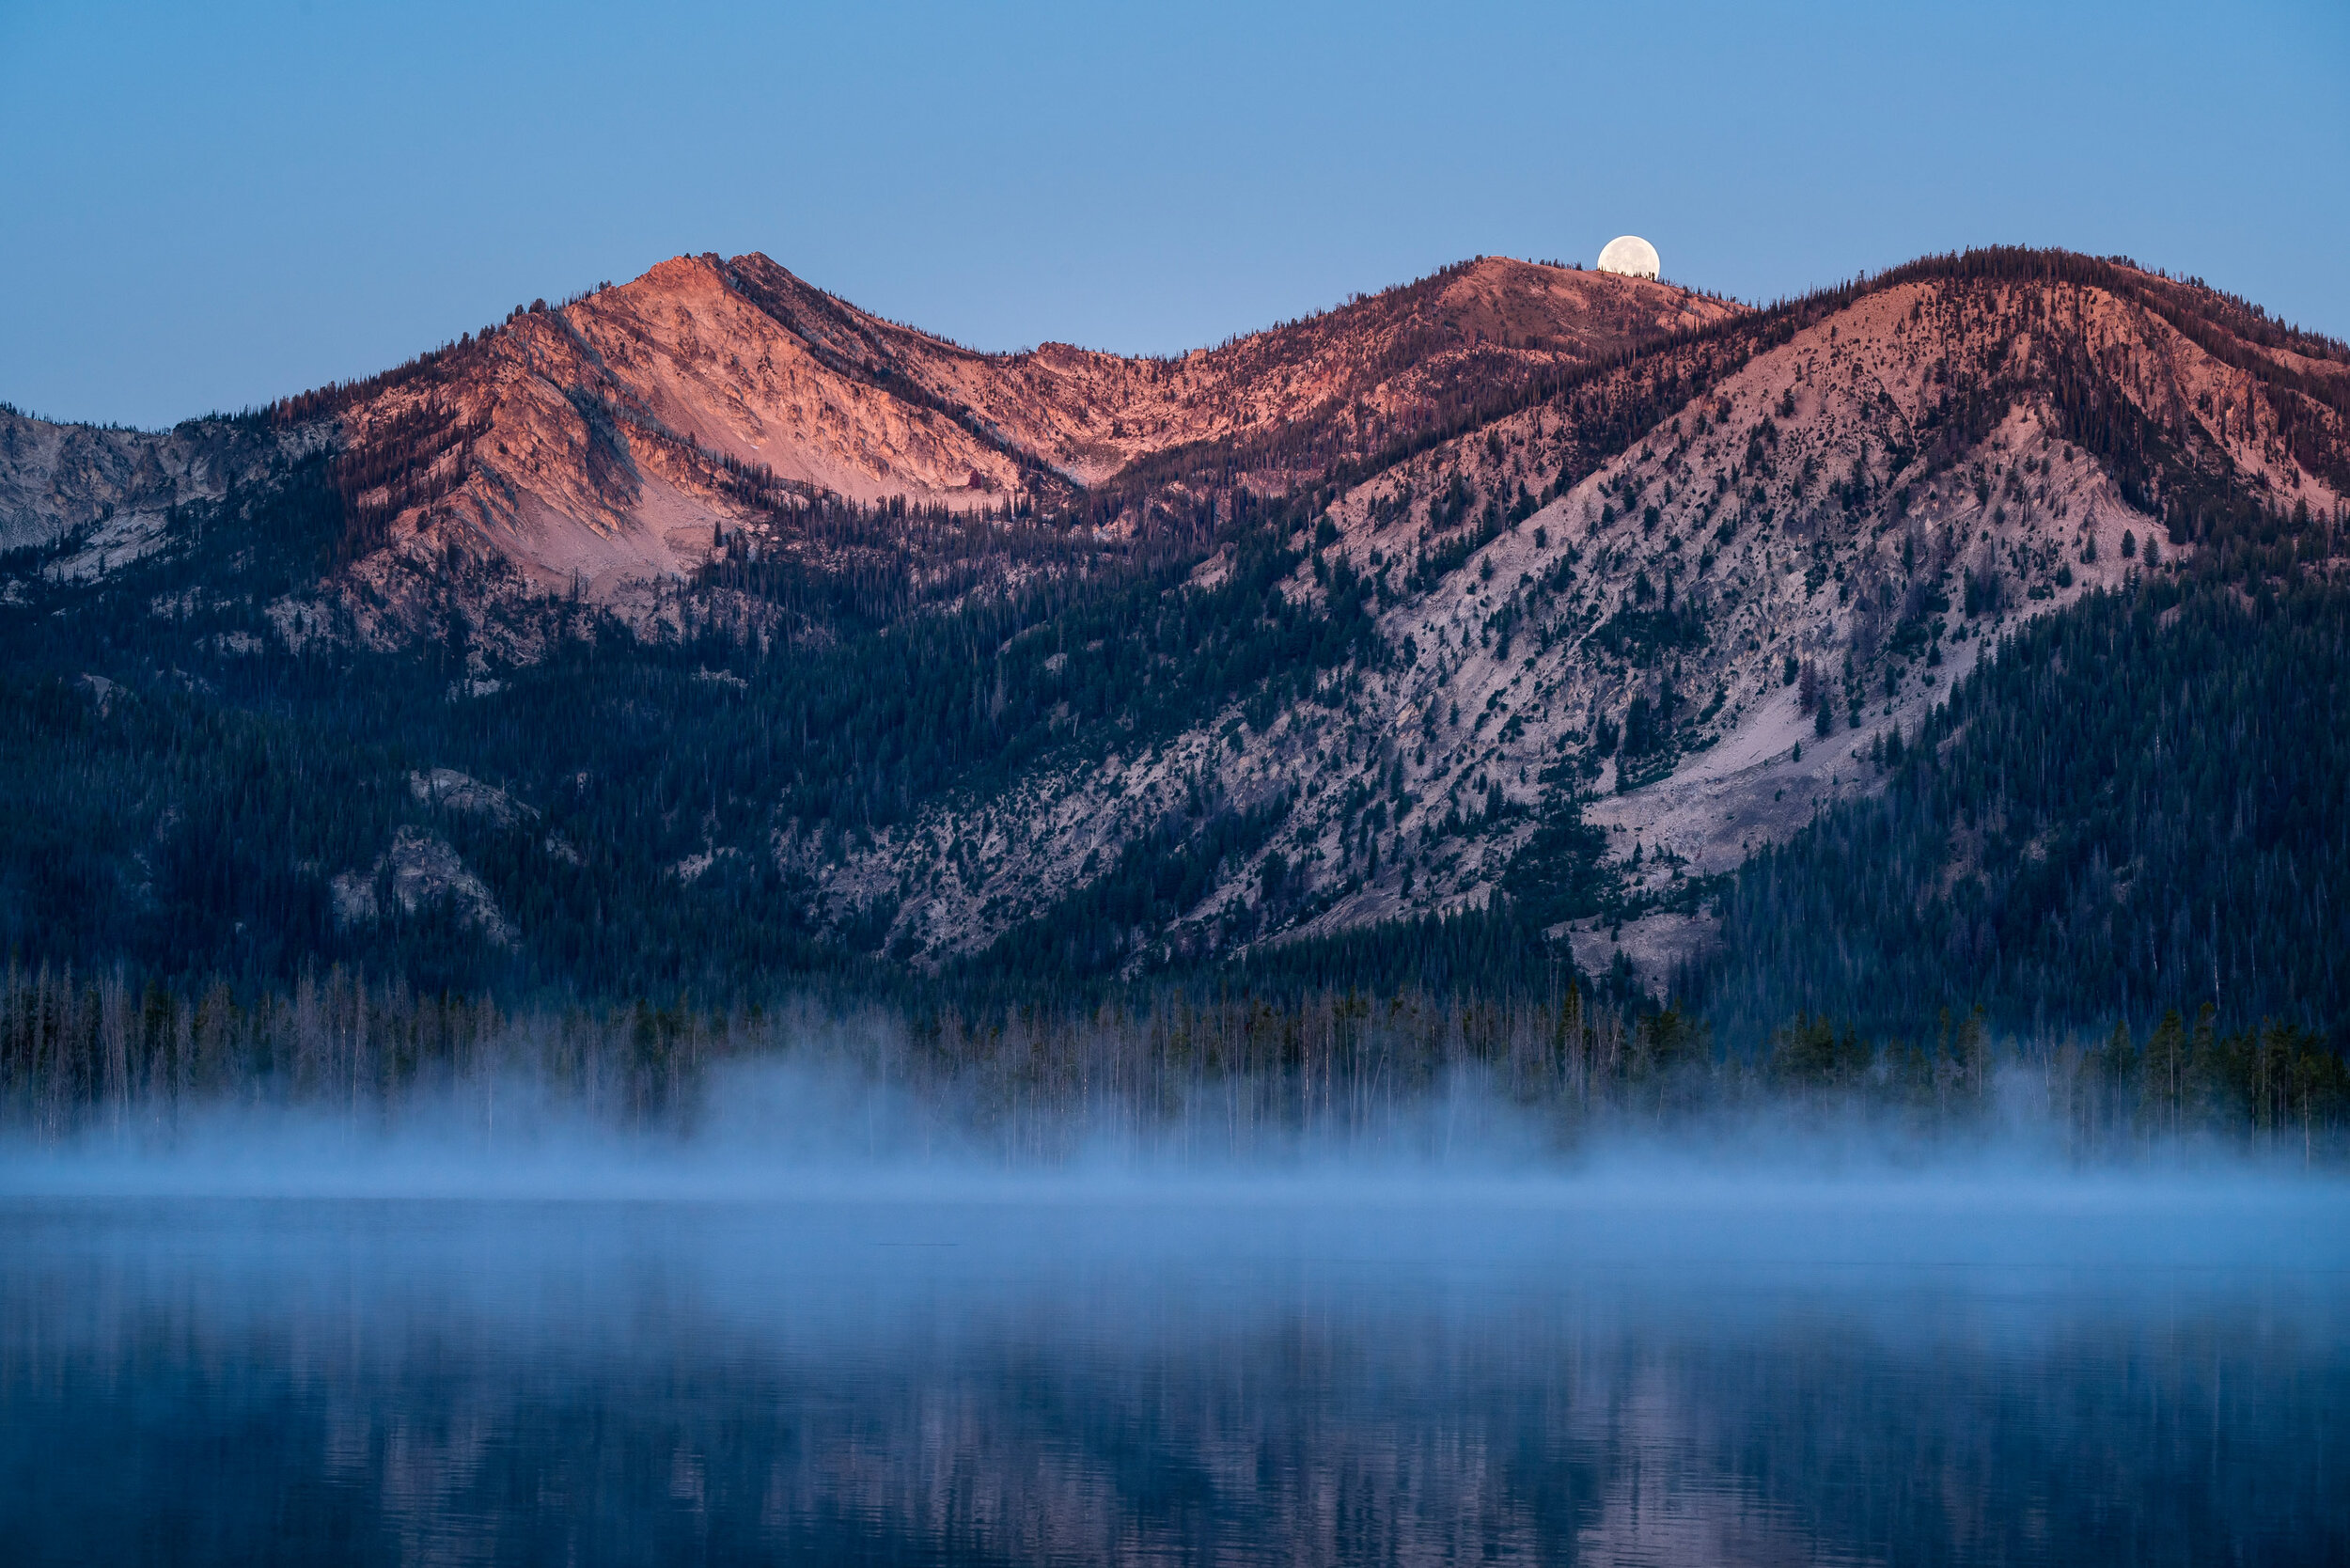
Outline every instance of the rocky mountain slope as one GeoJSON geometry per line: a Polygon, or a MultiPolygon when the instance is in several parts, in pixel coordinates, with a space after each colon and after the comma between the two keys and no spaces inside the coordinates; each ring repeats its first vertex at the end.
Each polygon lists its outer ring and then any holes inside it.
{"type": "Polygon", "coordinates": [[[333,432],[315,425],[280,430],[223,419],[195,419],[164,432],[55,423],[26,416],[0,403],[0,551],[47,552],[46,570],[68,578],[92,579],[164,545],[173,507],[187,502],[218,502],[233,485],[267,483],[285,464],[330,444],[333,432]]]}
{"type": "Polygon", "coordinates": [[[1586,967],[1604,966],[1621,943],[1653,975],[1704,942],[1707,927],[1671,897],[1675,883],[1729,870],[1762,844],[1783,840],[1824,805],[1876,786],[1870,761],[2019,623],[2194,555],[2198,525],[2174,525],[2182,494],[2250,490],[2288,516],[2339,519],[2346,492],[2339,408],[2273,387],[2262,370],[2278,362],[2340,396],[2344,362],[2264,354],[2233,337],[2208,347],[2145,301],[2092,285],[1957,277],[1890,283],[1769,324],[1674,347],[1435,447],[1334,496],[1285,592],[1319,603],[1343,579],[1376,584],[1380,656],[1334,667],[1306,698],[1257,723],[1239,702],[1178,738],[1075,771],[1040,771],[1008,798],[944,805],[855,856],[808,869],[844,902],[900,897],[899,924],[928,950],[975,950],[1060,897],[1144,822],[1201,797],[1279,813],[1280,825],[1166,928],[1133,941],[1214,950],[1278,929],[1307,933],[1483,904],[1503,887],[1557,797],[1583,790],[1597,797],[1582,813],[1657,912],[1572,933],[1586,967]],[[1577,461],[1590,429],[1662,382],[1655,420],[1602,462],[1577,461]],[[2130,455],[2155,438],[2172,445],[2158,472],[2130,455]],[[2283,431],[2299,418],[2325,434],[2295,450],[2283,431]],[[954,874],[972,842],[979,875],[954,874]]]}
{"type": "MultiPolygon", "coordinates": [[[[1062,510],[1123,475],[1130,478],[1094,525],[1125,530],[1187,474],[1181,461],[1137,475],[1136,463],[1190,448],[1212,451],[1215,484],[1275,488],[1439,426],[1546,376],[1735,312],[1728,303],[1645,281],[1488,258],[1298,322],[1170,359],[1130,358],[1050,343],[1022,353],[979,353],[856,309],[758,255],[676,257],[628,284],[517,311],[504,322],[377,379],[281,402],[244,445],[332,449],[344,516],[340,572],[320,604],[287,604],[278,618],[290,635],[310,635],[329,606],[367,643],[394,647],[445,618],[453,586],[463,614],[500,634],[505,651],[527,657],[529,600],[577,596],[642,624],[659,613],[665,590],[710,564],[730,536],[753,551],[820,552],[804,521],[820,502],[999,515],[1062,510]],[[473,581],[450,580],[451,561],[474,562],[473,581]]],[[[175,486],[219,497],[222,421],[159,435],[63,427],[15,417],[0,432],[0,525],[12,541],[44,543],[118,516],[154,518],[175,486]]]]}
{"type": "MultiPolygon", "coordinates": [[[[224,824],[266,796],[293,826],[204,852],[268,861],[307,915],[275,940],[348,948],[438,917],[436,954],[475,944],[558,981],[617,941],[657,976],[858,952],[915,967],[1132,974],[1512,902],[1593,971],[1622,961],[1653,980],[1706,949],[1717,877],[1880,781],[1931,708],[2027,621],[2158,576],[2332,570],[2350,478],[2350,353],[2192,283],[2061,252],[1944,257],[1763,312],[1646,281],[1486,258],[1306,321],[1171,359],[1131,359],[1061,347],[984,355],[855,310],[759,257],[674,259],[634,282],[509,321],[384,377],[160,435],[70,430],[8,416],[0,459],[19,637],[118,724],[161,723],[145,692],[264,725],[275,752],[337,787],[217,799],[224,824]]],[[[161,909],[162,848],[194,832],[202,769],[171,786],[128,784],[94,899],[161,909]]]]}

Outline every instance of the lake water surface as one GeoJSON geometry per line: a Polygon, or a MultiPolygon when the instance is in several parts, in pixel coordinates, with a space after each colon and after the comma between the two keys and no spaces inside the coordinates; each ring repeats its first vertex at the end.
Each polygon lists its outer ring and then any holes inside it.
{"type": "Polygon", "coordinates": [[[2350,1206],[2339,1189],[2282,1184],[1714,1185],[1664,1197],[1637,1183],[1547,1184],[1048,1188],[715,1200],[17,1198],[0,1206],[0,1556],[10,1563],[2342,1563],[2350,1557],[2350,1206]]]}

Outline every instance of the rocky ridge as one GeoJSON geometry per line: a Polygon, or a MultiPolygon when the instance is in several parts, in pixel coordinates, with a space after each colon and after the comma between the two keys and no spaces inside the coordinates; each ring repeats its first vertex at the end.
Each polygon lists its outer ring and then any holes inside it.
{"type": "MultiPolygon", "coordinates": [[[[758,256],[674,258],[630,283],[530,310],[380,384],[289,401],[279,422],[333,421],[352,562],[325,596],[369,646],[395,647],[457,607],[506,658],[530,658],[540,642],[532,603],[575,597],[642,627],[678,617],[677,592],[731,541],[754,555],[822,557],[809,509],[828,502],[965,515],[1060,510],[1149,460],[1186,448],[1216,448],[1219,481],[1270,488],[1415,433],[1502,389],[1736,313],[1735,306],[1669,286],[1493,258],[1289,325],[1174,358],[1136,358],[1052,344],[1019,353],[980,353],[858,310],[758,256]]],[[[1135,476],[1117,505],[1093,521],[1098,537],[1118,537],[1183,472],[1135,476]]],[[[279,617],[290,638],[328,621],[292,604],[279,617]]]]}
{"type": "Polygon", "coordinates": [[[1568,931],[1586,967],[1605,967],[1620,946],[1652,977],[1704,943],[1707,924],[1671,899],[1674,884],[1731,868],[1837,798],[1874,787],[1872,749],[1906,731],[2014,625],[2192,553],[2125,483],[2066,432],[2064,368],[2079,360],[2108,366],[2130,406],[2170,421],[2234,481],[2338,518],[2344,491],[2288,457],[2257,372],[2217,358],[2157,314],[2105,290],[1935,280],[1868,291],[1775,346],[1743,345],[1731,368],[1561,494],[1531,506],[1576,434],[1572,398],[1529,407],[1401,463],[1337,498],[1289,592],[1310,601],[1338,569],[1405,584],[1380,619],[1396,662],[1335,671],[1308,700],[1253,729],[1237,704],[1180,740],[1076,774],[1040,773],[1008,799],[948,805],[846,860],[827,864],[787,832],[777,841],[843,908],[895,900],[901,946],[942,955],[978,950],[1081,883],[1142,823],[1180,817],[1200,800],[1278,812],[1282,823],[1166,932],[1132,933],[1135,961],[1485,904],[1559,793],[1582,792],[1632,889],[1658,907],[1626,927],[1568,931]],[[1971,411],[1953,408],[1953,384],[1973,389],[1971,411]],[[1458,563],[1431,574],[1449,536],[1458,563]]]}

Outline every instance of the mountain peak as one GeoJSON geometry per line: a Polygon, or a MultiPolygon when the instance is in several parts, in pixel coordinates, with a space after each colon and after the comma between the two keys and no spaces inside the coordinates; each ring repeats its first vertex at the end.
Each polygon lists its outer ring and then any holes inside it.
{"type": "Polygon", "coordinates": [[[1048,344],[1026,353],[981,353],[870,314],[758,254],[673,256],[633,280],[519,319],[424,375],[393,379],[337,410],[353,491],[352,577],[365,586],[372,635],[399,637],[401,616],[422,617],[416,564],[457,556],[503,560],[527,593],[574,593],[634,615],[653,613],[664,583],[693,575],[727,537],[746,532],[788,550],[776,517],[827,499],[979,512],[1068,505],[1089,491],[1131,491],[1120,510],[1138,519],[1159,479],[1123,479],[1161,455],[1225,443],[1217,483],[1285,488],[1301,464],[1358,460],[1427,420],[1590,360],[1735,313],[1737,306],[1667,287],[1493,257],[1172,361],[1048,344]]]}

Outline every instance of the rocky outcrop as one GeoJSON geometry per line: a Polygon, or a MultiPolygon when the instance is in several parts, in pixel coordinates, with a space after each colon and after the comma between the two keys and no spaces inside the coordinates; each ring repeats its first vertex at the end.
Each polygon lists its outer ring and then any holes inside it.
{"type": "Polygon", "coordinates": [[[460,814],[479,818],[500,827],[510,826],[521,821],[535,820],[539,814],[533,808],[515,802],[506,791],[484,783],[458,770],[438,767],[412,772],[408,780],[411,796],[419,803],[460,814]]]}
{"type": "Polygon", "coordinates": [[[331,878],[330,889],[337,923],[347,926],[381,919],[394,907],[409,917],[438,903],[446,902],[462,919],[499,946],[510,945],[516,934],[498,908],[493,893],[443,837],[426,828],[405,823],[397,829],[388,848],[367,872],[348,871],[331,878]]]}
{"type": "Polygon", "coordinates": [[[63,548],[47,562],[47,571],[65,581],[91,579],[161,547],[171,509],[183,502],[219,500],[233,484],[265,483],[286,462],[334,440],[332,428],[315,423],[299,429],[271,430],[258,420],[217,417],[190,420],[166,432],[51,422],[0,405],[0,551],[63,548]]]}

